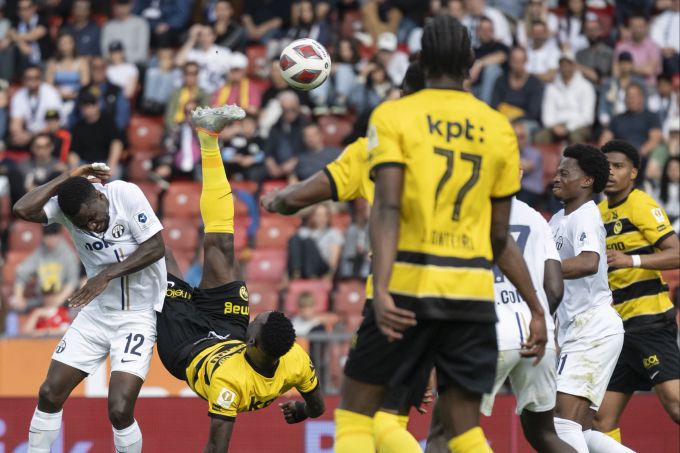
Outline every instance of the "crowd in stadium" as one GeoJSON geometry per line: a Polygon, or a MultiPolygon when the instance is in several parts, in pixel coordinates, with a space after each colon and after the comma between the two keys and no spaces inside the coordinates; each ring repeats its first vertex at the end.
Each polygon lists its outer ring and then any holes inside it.
{"type": "Polygon", "coordinates": [[[236,248],[246,272],[253,313],[278,307],[293,315],[297,333],[357,327],[363,298],[363,281],[368,273],[368,203],[320,205],[298,217],[283,218],[262,212],[258,203],[259,194],[314,175],[339,155],[344,145],[365,134],[369,114],[382,100],[400,97],[400,85],[410,60],[418,54],[423,23],[430,15],[451,14],[469,28],[476,57],[467,86],[473,93],[511,119],[520,144],[523,172],[521,199],[543,212],[555,212],[560,206],[547,191],[564,145],[575,142],[603,143],[613,138],[624,139],[639,149],[643,162],[638,184],[656,197],[677,229],[680,215],[680,2],[676,0],[607,1],[603,0],[428,0],[161,0],[0,0],[0,186],[4,265],[0,334],[45,336],[63,333],[72,316],[63,304],[81,282],[78,260],[64,233],[56,225],[42,228],[11,219],[9,206],[26,192],[81,162],[107,162],[115,176],[139,184],[164,223],[166,244],[174,250],[190,284],[200,281],[202,253],[198,208],[200,157],[199,143],[188,122],[188,112],[200,105],[238,104],[246,110],[247,118],[228,127],[222,134],[222,157],[237,198],[236,248]],[[290,40],[311,37],[328,48],[334,64],[328,81],[312,92],[291,91],[278,69],[278,55],[290,40]]]}

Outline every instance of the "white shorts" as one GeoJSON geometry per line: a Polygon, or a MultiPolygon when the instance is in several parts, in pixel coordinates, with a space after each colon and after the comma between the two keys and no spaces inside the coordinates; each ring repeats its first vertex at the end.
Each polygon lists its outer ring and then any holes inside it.
{"type": "Polygon", "coordinates": [[[480,411],[486,416],[491,416],[495,396],[509,376],[513,392],[517,401],[516,412],[519,416],[524,409],[534,412],[544,412],[554,408],[556,399],[555,350],[546,348],[544,356],[537,366],[533,366],[534,358],[522,358],[519,350],[509,350],[499,351],[497,362],[497,368],[495,382],[492,393],[483,395],[480,411]]]}
{"type": "Polygon", "coordinates": [[[597,410],[603,400],[609,381],[617,363],[623,345],[624,337],[623,324],[617,312],[610,305],[603,305],[578,314],[566,329],[560,329],[560,340],[561,346],[560,355],[557,365],[557,391],[568,394],[583,397],[591,401],[590,408],[597,410]]]}
{"type": "Polygon", "coordinates": [[[152,309],[141,311],[127,311],[115,310],[99,307],[90,307],[80,312],[67,331],[52,355],[52,359],[63,363],[89,374],[94,373],[110,354],[111,370],[134,374],[144,380],[148,372],[156,339],[156,315],[152,309]]]}

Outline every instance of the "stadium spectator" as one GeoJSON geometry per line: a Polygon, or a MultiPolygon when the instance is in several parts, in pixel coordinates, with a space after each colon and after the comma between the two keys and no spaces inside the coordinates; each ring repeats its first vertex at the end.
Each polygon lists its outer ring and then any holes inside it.
{"type": "MultiPolygon", "coordinates": [[[[278,57],[271,59],[269,66],[269,78],[271,85],[264,92],[262,96],[262,106],[259,118],[259,125],[260,133],[264,138],[268,137],[270,130],[279,119],[282,112],[278,97],[283,92],[292,90],[281,74],[278,57]]],[[[293,91],[302,106],[303,110],[307,111],[313,104],[310,93],[306,91],[293,91]]]]}
{"type": "Polygon", "coordinates": [[[33,0],[19,0],[17,4],[17,18],[10,31],[9,36],[18,50],[19,56],[20,68],[24,68],[29,65],[42,65],[51,55],[51,41],[48,34],[48,25],[45,18],[41,17],[38,13],[37,6],[33,0]]]}
{"type": "Polygon", "coordinates": [[[144,18],[148,22],[151,35],[151,43],[154,47],[158,47],[160,42],[164,42],[175,45],[177,37],[184,31],[190,18],[193,9],[187,6],[186,0],[135,0],[134,3],[133,13],[144,18]]]}
{"type": "Polygon", "coordinates": [[[110,43],[108,50],[109,52],[109,63],[106,70],[107,79],[113,84],[120,88],[123,94],[126,98],[131,99],[136,93],[139,76],[139,71],[135,65],[126,61],[124,47],[122,41],[114,41],[110,43]]]}
{"type": "Polygon", "coordinates": [[[63,104],[61,115],[65,118],[69,116],[74,107],[81,86],[89,84],[90,80],[89,67],[87,61],[79,56],[76,49],[76,43],[74,37],[67,33],[63,32],[57,37],[56,50],[53,57],[47,63],[45,78],[46,82],[55,87],[61,96],[63,104]]]}
{"type": "Polygon", "coordinates": [[[266,178],[266,170],[264,164],[265,156],[263,139],[259,135],[257,129],[257,117],[248,113],[244,119],[234,124],[235,130],[233,134],[225,143],[222,149],[222,156],[229,178],[234,181],[245,180],[260,182],[266,178]]]}
{"type": "Polygon", "coordinates": [[[176,65],[181,67],[187,62],[193,62],[197,64],[199,68],[199,86],[208,93],[213,93],[221,86],[230,67],[231,50],[215,44],[216,35],[214,30],[207,26],[196,24],[190,28],[188,38],[178,53],[176,59],[176,65]]]}
{"type": "Polygon", "coordinates": [[[347,111],[347,102],[352,90],[356,83],[357,74],[362,64],[356,40],[346,38],[338,40],[334,52],[334,59],[329,77],[326,82],[310,92],[310,96],[315,106],[315,110],[320,114],[325,114],[330,106],[330,112],[336,114],[345,114],[347,111]]]}
{"type": "Polygon", "coordinates": [[[555,39],[550,37],[547,26],[544,22],[536,21],[531,26],[531,38],[529,47],[527,49],[527,70],[530,74],[534,75],[544,82],[549,83],[554,80],[559,64],[559,59],[560,51],[555,39]]]}
{"type": "Polygon", "coordinates": [[[559,18],[558,33],[558,39],[561,49],[570,51],[575,54],[580,50],[588,47],[588,41],[584,34],[584,27],[587,12],[585,0],[568,0],[566,3],[566,15],[559,18]]]}
{"type": "Polygon", "coordinates": [[[401,84],[409,64],[408,56],[405,53],[398,50],[398,43],[396,35],[390,32],[384,32],[378,36],[377,47],[377,52],[375,56],[375,61],[381,64],[385,69],[393,85],[397,86],[401,84]]]}
{"type": "Polygon", "coordinates": [[[662,140],[661,124],[657,115],[649,111],[645,105],[644,87],[638,84],[632,83],[627,86],[625,94],[625,101],[626,111],[614,117],[606,130],[601,134],[600,141],[601,145],[613,139],[619,139],[627,142],[634,146],[640,152],[640,170],[638,176],[638,182],[643,182],[648,159],[652,151],[662,140]]]}
{"type": "Polygon", "coordinates": [[[101,38],[101,53],[108,58],[111,44],[116,41],[120,41],[124,47],[126,61],[131,63],[144,65],[148,58],[149,52],[149,24],[142,18],[132,14],[132,0],[115,0],[113,7],[113,16],[103,27],[101,38]]]}
{"type": "Polygon", "coordinates": [[[628,52],[623,52],[618,55],[618,74],[614,74],[611,78],[606,80],[600,89],[598,111],[598,120],[603,127],[607,127],[613,117],[625,111],[625,98],[626,88],[631,84],[637,84],[640,86],[646,86],[644,79],[633,72],[633,64],[632,55],[628,52]]]}
{"type": "Polygon", "coordinates": [[[80,265],[75,254],[61,234],[61,227],[57,223],[43,227],[43,235],[40,246],[27,257],[17,268],[12,300],[11,298],[10,305],[15,312],[24,313],[33,308],[47,305],[52,306],[61,306],[78,286],[80,265]],[[34,281],[34,287],[30,287],[34,281]]]}
{"type": "Polygon", "coordinates": [[[9,120],[9,114],[8,110],[10,94],[9,96],[9,84],[5,79],[0,79],[0,151],[4,151],[6,147],[5,142],[5,138],[8,130],[9,120]]]}
{"type": "Polygon", "coordinates": [[[345,233],[343,246],[341,250],[338,272],[338,279],[366,279],[370,271],[370,241],[368,231],[368,221],[370,213],[370,205],[365,199],[361,198],[355,201],[354,206],[354,213],[352,222],[348,227],[345,233]]]}
{"type": "Polygon", "coordinates": [[[656,93],[652,94],[647,101],[647,104],[650,110],[658,114],[661,124],[664,125],[668,119],[678,114],[680,107],[678,92],[673,89],[673,83],[671,79],[663,73],[657,79],[656,93]]]}
{"type": "Polygon", "coordinates": [[[72,136],[69,130],[62,126],[60,112],[56,110],[48,110],[45,115],[45,120],[46,124],[45,133],[49,134],[51,140],[54,146],[52,155],[61,162],[66,164],[71,147],[72,136]]]}
{"type": "Polygon", "coordinates": [[[179,77],[179,72],[174,65],[174,49],[167,47],[162,47],[157,50],[155,58],[152,65],[145,70],[143,89],[141,104],[141,109],[144,113],[154,116],[163,114],[169,101],[175,90],[179,77]]]}
{"type": "MultiPolygon", "coordinates": [[[[90,61],[90,66],[91,84],[81,88],[79,95],[85,92],[88,92],[95,95],[99,101],[100,108],[106,113],[113,117],[117,128],[122,131],[126,130],[130,119],[131,111],[130,103],[119,87],[108,81],[106,74],[107,70],[107,64],[102,57],[93,57],[90,61]]],[[[69,124],[74,125],[80,117],[80,112],[76,108],[69,120],[69,124]]]]}
{"type": "Polygon", "coordinates": [[[486,0],[464,0],[466,14],[462,22],[469,30],[472,41],[473,48],[479,46],[479,40],[477,28],[482,17],[486,17],[492,21],[496,40],[501,42],[508,47],[513,45],[513,38],[511,29],[508,21],[505,17],[502,12],[495,8],[487,5],[486,0]]]}
{"type": "Polygon", "coordinates": [[[26,149],[34,136],[45,129],[45,115],[48,110],[54,109],[61,110],[62,102],[58,91],[51,85],[42,81],[42,70],[37,66],[29,66],[24,69],[22,82],[24,87],[19,89],[11,99],[10,116],[10,141],[12,146],[21,149],[26,149]]]}
{"type": "Polygon", "coordinates": [[[378,104],[382,102],[393,87],[393,85],[384,66],[377,62],[372,62],[364,65],[357,77],[356,83],[350,94],[348,102],[350,107],[354,109],[358,116],[370,113],[378,104]]]}
{"type": "Polygon", "coordinates": [[[578,143],[587,142],[591,136],[594,119],[596,99],[596,93],[591,83],[586,80],[576,68],[576,62],[572,52],[563,52],[559,58],[559,73],[554,82],[546,86],[542,106],[542,122],[545,129],[538,132],[535,137],[535,143],[550,143],[561,140],[567,140],[571,143],[578,143]]]}
{"type": "Polygon", "coordinates": [[[281,93],[277,97],[282,113],[280,118],[272,128],[265,144],[265,164],[268,176],[273,179],[286,179],[294,175],[298,160],[298,156],[304,145],[302,138],[304,127],[308,122],[301,112],[299,99],[295,93],[289,90],[281,93]]]}
{"type": "Polygon", "coordinates": [[[121,172],[119,165],[123,150],[124,134],[118,129],[112,116],[101,109],[97,92],[97,88],[93,87],[86,91],[80,93],[78,102],[81,118],[73,128],[72,152],[69,161],[72,166],[76,166],[81,163],[105,162],[110,167],[113,178],[119,177],[121,172]]]}
{"type": "Polygon", "coordinates": [[[282,34],[281,30],[287,29],[289,25],[291,13],[292,0],[252,0],[247,2],[246,1],[244,14],[241,19],[246,31],[248,41],[257,43],[266,44],[272,39],[280,38],[282,34]]]}
{"type": "Polygon", "coordinates": [[[11,24],[10,20],[3,16],[4,8],[0,8],[0,80],[11,80],[14,75],[14,70],[15,48],[12,41],[10,33],[11,29],[11,24]]]}
{"type": "Polygon", "coordinates": [[[314,174],[324,169],[326,165],[334,160],[339,156],[340,151],[337,147],[324,146],[323,135],[320,126],[316,123],[310,123],[305,126],[303,130],[303,140],[305,151],[299,154],[298,161],[295,171],[295,175],[298,180],[304,180],[310,177],[314,174]]]}
{"type": "MultiPolygon", "coordinates": [[[[620,41],[615,48],[616,56],[623,52],[628,52],[631,54],[633,63],[633,72],[645,78],[648,85],[654,86],[656,82],[656,76],[661,73],[662,66],[661,57],[661,50],[657,44],[649,37],[649,31],[648,22],[645,16],[639,15],[635,15],[629,18],[630,38],[620,41]]],[[[616,60],[613,69],[614,74],[618,74],[618,67],[616,60]]]]}
{"type": "Polygon", "coordinates": [[[663,71],[668,77],[680,73],[680,4],[677,0],[657,0],[656,7],[661,13],[652,20],[650,31],[650,35],[653,40],[661,50],[662,55],[663,71]]]}
{"type": "Polygon", "coordinates": [[[204,106],[209,104],[209,96],[198,84],[199,68],[198,64],[194,62],[188,62],[183,65],[183,82],[182,86],[174,91],[165,109],[164,121],[167,133],[171,131],[183,123],[186,117],[185,112],[185,105],[190,100],[195,99],[198,105],[204,106]]]}
{"type": "Polygon", "coordinates": [[[243,27],[234,17],[234,8],[230,0],[217,0],[214,4],[214,17],[211,21],[213,29],[216,35],[216,44],[234,51],[242,52],[245,50],[246,38],[246,33],[243,27]]]}
{"type": "Polygon", "coordinates": [[[584,25],[584,33],[589,45],[576,53],[576,60],[578,64],[578,68],[584,76],[596,86],[599,86],[600,82],[608,78],[611,72],[612,62],[613,50],[604,40],[602,34],[602,26],[597,16],[589,14],[584,25]]]}
{"type": "Polygon", "coordinates": [[[231,54],[229,73],[226,83],[213,94],[212,101],[212,106],[220,106],[226,104],[237,104],[250,114],[257,115],[261,106],[262,98],[262,88],[247,76],[248,58],[242,53],[236,52],[231,54]]]}
{"type": "Polygon", "coordinates": [[[339,231],[331,226],[331,214],[329,204],[316,204],[310,211],[304,219],[302,225],[288,243],[288,275],[289,279],[333,278],[339,262],[340,253],[343,241],[343,236],[339,231]]]}
{"type": "Polygon", "coordinates": [[[21,173],[24,191],[27,192],[51,180],[67,169],[65,164],[58,159],[53,155],[54,149],[54,145],[48,133],[40,133],[33,138],[30,147],[31,157],[18,163],[18,169],[21,173]]]}
{"type": "Polygon", "coordinates": [[[287,39],[292,41],[297,39],[308,38],[316,40],[324,46],[328,46],[331,41],[331,29],[329,24],[324,20],[317,18],[315,13],[313,1],[309,0],[301,0],[297,2],[292,19],[294,25],[289,29],[286,35],[287,39]]]}
{"type": "Polygon", "coordinates": [[[363,0],[359,2],[360,6],[363,27],[368,33],[368,35],[362,32],[354,36],[360,38],[364,44],[370,45],[378,40],[380,33],[389,32],[396,34],[403,16],[399,8],[397,8],[393,2],[378,0],[363,0]]]}
{"type": "Polygon", "coordinates": [[[470,71],[470,80],[472,84],[472,90],[476,97],[488,104],[491,103],[494,88],[496,81],[503,72],[502,66],[504,66],[508,60],[509,48],[494,38],[493,22],[486,17],[482,17],[479,22],[477,30],[480,45],[474,48],[475,56],[475,61],[470,71]]]}
{"type": "Polygon", "coordinates": [[[517,138],[520,151],[520,164],[522,172],[521,189],[517,196],[518,199],[528,204],[535,209],[539,209],[545,188],[543,182],[543,165],[541,152],[529,144],[529,137],[527,129],[525,125],[522,121],[515,121],[513,124],[517,138]]]}
{"type": "Polygon", "coordinates": [[[193,179],[197,179],[200,169],[197,164],[200,162],[200,145],[190,123],[190,115],[191,111],[198,107],[198,101],[194,98],[190,98],[185,102],[183,107],[184,111],[182,121],[166,131],[165,137],[163,141],[166,150],[165,154],[156,160],[156,166],[154,173],[162,180],[155,179],[163,185],[167,185],[167,181],[175,177],[180,177],[193,179]]]}
{"type": "Polygon", "coordinates": [[[550,11],[546,0],[529,0],[524,10],[523,18],[518,21],[517,26],[517,43],[524,47],[530,46],[531,27],[533,23],[539,21],[545,23],[547,27],[549,38],[554,38],[557,33],[559,25],[559,20],[557,16],[550,11]]]}
{"type": "Polygon", "coordinates": [[[75,0],[72,7],[71,22],[65,25],[62,30],[65,33],[71,34],[75,39],[77,55],[88,57],[100,55],[101,27],[91,18],[91,2],[88,0],[75,0]]]}
{"type": "Polygon", "coordinates": [[[669,158],[664,166],[660,184],[658,191],[655,193],[655,197],[658,201],[663,209],[665,210],[671,224],[680,218],[680,156],[675,155],[669,158]]]}

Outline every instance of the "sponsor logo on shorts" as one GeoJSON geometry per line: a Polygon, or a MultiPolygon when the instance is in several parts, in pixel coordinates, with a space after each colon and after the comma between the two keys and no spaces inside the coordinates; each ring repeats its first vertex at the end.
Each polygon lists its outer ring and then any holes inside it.
{"type": "Polygon", "coordinates": [[[249,307],[228,301],[224,303],[224,314],[226,315],[230,314],[239,315],[249,315],[249,307]]]}
{"type": "Polygon", "coordinates": [[[190,292],[180,288],[175,289],[173,288],[168,288],[166,291],[166,297],[171,298],[191,299],[192,298],[192,294],[190,292]]]}
{"type": "Polygon", "coordinates": [[[118,224],[114,226],[112,230],[112,236],[115,238],[119,238],[124,234],[125,230],[124,226],[120,224],[118,224]]]}
{"type": "Polygon", "coordinates": [[[55,352],[58,354],[62,353],[65,349],[66,348],[66,344],[65,340],[62,339],[57,346],[55,352]]]}
{"type": "Polygon", "coordinates": [[[230,408],[236,397],[236,394],[232,391],[226,388],[222,388],[215,403],[216,405],[222,407],[220,408],[226,409],[230,408]]]}
{"type": "Polygon", "coordinates": [[[656,354],[643,359],[643,365],[645,369],[648,369],[652,367],[656,366],[660,364],[660,360],[656,354]]]}
{"type": "Polygon", "coordinates": [[[239,294],[242,299],[247,302],[249,299],[249,295],[246,287],[242,285],[239,291],[239,294]]]}
{"type": "Polygon", "coordinates": [[[127,360],[125,359],[121,359],[121,363],[137,362],[136,361],[138,360],[134,359],[127,360]]]}

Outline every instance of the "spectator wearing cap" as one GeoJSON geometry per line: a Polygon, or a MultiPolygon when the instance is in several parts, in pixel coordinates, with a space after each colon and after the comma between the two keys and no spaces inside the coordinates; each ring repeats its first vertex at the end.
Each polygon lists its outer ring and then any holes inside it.
{"type": "Polygon", "coordinates": [[[551,143],[561,140],[567,140],[571,143],[585,142],[590,139],[595,117],[596,93],[591,83],[587,81],[577,69],[574,55],[570,52],[563,52],[559,59],[559,72],[553,83],[548,84],[545,90],[542,106],[542,122],[545,129],[537,133],[535,137],[535,143],[551,143]]]}
{"type": "Polygon", "coordinates": [[[49,83],[56,87],[61,96],[63,103],[62,115],[65,117],[69,116],[74,107],[77,96],[81,87],[89,84],[90,78],[88,62],[83,58],[79,57],[76,50],[74,37],[68,33],[62,32],[57,39],[57,47],[53,58],[48,61],[45,79],[49,83]]]}
{"type": "Polygon", "coordinates": [[[101,29],[97,23],[92,20],[91,11],[91,4],[90,0],[74,0],[71,12],[71,21],[62,27],[62,32],[71,34],[74,37],[77,54],[84,57],[88,57],[100,55],[100,51],[101,29]]]}
{"type": "Polygon", "coordinates": [[[383,32],[378,36],[377,47],[378,51],[375,57],[376,62],[380,63],[385,69],[393,85],[397,86],[401,84],[409,65],[408,55],[398,49],[398,42],[397,37],[394,33],[388,32],[383,32]]]}
{"type": "Polygon", "coordinates": [[[299,98],[293,91],[289,90],[280,93],[277,97],[282,112],[280,118],[272,128],[265,144],[265,166],[270,179],[290,179],[294,174],[298,161],[298,155],[302,152],[304,144],[302,136],[304,127],[308,122],[301,112],[299,98]]]}
{"type": "Polygon", "coordinates": [[[613,49],[605,43],[602,34],[602,27],[597,16],[589,13],[584,24],[584,34],[588,42],[588,46],[576,52],[576,59],[578,68],[587,79],[596,86],[599,86],[600,82],[610,76],[612,64],[613,49]]]}
{"type": "Polygon", "coordinates": [[[197,63],[193,62],[186,62],[183,67],[183,81],[182,86],[173,92],[166,107],[164,117],[164,121],[167,133],[178,127],[185,119],[185,105],[191,100],[196,100],[198,106],[206,106],[209,102],[209,96],[198,84],[199,67],[197,63]]]}
{"type": "Polygon", "coordinates": [[[18,169],[24,182],[23,187],[26,192],[46,183],[56,177],[61,173],[66,170],[66,165],[54,156],[54,146],[51,137],[47,132],[36,134],[30,145],[31,158],[21,161],[18,165],[18,169]]]}
{"type": "Polygon", "coordinates": [[[17,4],[17,17],[9,34],[10,39],[12,40],[19,52],[20,64],[22,68],[28,65],[40,65],[50,57],[52,49],[51,45],[51,41],[48,35],[48,25],[45,19],[38,14],[37,6],[33,0],[19,0],[17,4]]]}
{"type": "Polygon", "coordinates": [[[170,44],[175,44],[176,39],[185,29],[189,21],[193,9],[187,6],[186,0],[135,0],[134,4],[133,13],[142,17],[147,20],[152,34],[152,46],[157,47],[159,42],[170,40],[170,44]]]}
{"type": "Polygon", "coordinates": [[[472,90],[476,97],[488,104],[491,104],[495,83],[498,78],[503,72],[502,68],[508,60],[509,48],[502,43],[494,38],[493,22],[489,19],[484,17],[480,19],[477,30],[480,45],[474,49],[475,55],[475,60],[470,72],[470,80],[472,84],[472,90]]]}
{"type": "Polygon", "coordinates": [[[680,2],[669,0],[661,0],[656,2],[656,7],[662,12],[652,20],[650,31],[650,35],[652,39],[661,49],[663,62],[663,72],[668,76],[672,76],[680,73],[680,2]]]}
{"type": "Polygon", "coordinates": [[[149,56],[149,26],[146,20],[138,16],[132,14],[132,0],[115,0],[113,7],[113,17],[103,26],[101,41],[101,52],[108,57],[110,46],[114,41],[120,41],[124,49],[126,61],[135,64],[144,64],[149,56]]]}
{"type": "Polygon", "coordinates": [[[626,111],[614,117],[606,130],[601,134],[600,141],[601,145],[613,139],[625,140],[639,150],[641,160],[638,182],[643,182],[647,161],[653,149],[661,143],[662,137],[661,125],[658,115],[649,111],[645,105],[645,95],[643,86],[632,82],[626,87],[625,96],[626,111]]]}
{"type": "Polygon", "coordinates": [[[625,111],[625,95],[626,89],[632,82],[641,86],[646,86],[644,78],[634,73],[633,57],[629,52],[625,51],[618,54],[617,58],[618,62],[617,64],[618,72],[610,78],[604,81],[600,89],[598,111],[598,118],[600,125],[606,128],[613,117],[625,111]]]}
{"type": "Polygon", "coordinates": [[[141,108],[143,112],[149,115],[159,115],[163,114],[167,105],[181,78],[180,71],[174,66],[174,49],[167,47],[162,47],[157,50],[156,55],[151,64],[146,70],[144,74],[144,79],[141,108]]]}
{"type": "Polygon", "coordinates": [[[69,159],[72,166],[76,166],[81,163],[106,162],[111,169],[114,177],[121,175],[119,165],[123,150],[124,134],[117,128],[113,118],[107,113],[102,111],[100,104],[100,94],[95,86],[91,88],[81,93],[78,102],[81,118],[73,128],[72,152],[69,159]]]}
{"type": "Polygon", "coordinates": [[[485,0],[464,0],[466,14],[462,22],[469,30],[472,41],[472,46],[475,47],[479,46],[479,37],[477,31],[480,21],[484,16],[492,21],[496,40],[509,47],[513,45],[513,38],[511,29],[508,21],[503,14],[497,9],[488,5],[485,0]]]}
{"type": "Polygon", "coordinates": [[[126,61],[123,42],[119,41],[113,41],[109,46],[109,63],[106,72],[107,79],[112,83],[120,88],[123,94],[126,98],[131,99],[136,92],[139,78],[139,71],[135,65],[126,61]]]}
{"type": "MultiPolygon", "coordinates": [[[[615,50],[617,56],[622,52],[628,52],[632,55],[633,67],[633,72],[645,78],[647,84],[653,86],[656,84],[656,76],[661,73],[662,66],[661,55],[661,50],[657,44],[649,37],[649,30],[647,18],[641,15],[635,15],[630,17],[628,23],[630,30],[630,39],[624,40],[618,43],[615,50]]],[[[614,74],[618,74],[618,67],[616,60],[613,69],[614,74]]]]}
{"type": "Polygon", "coordinates": [[[51,85],[42,81],[42,70],[36,66],[28,66],[23,72],[23,88],[19,89],[12,97],[10,111],[10,142],[14,148],[26,149],[35,135],[45,129],[45,115],[48,110],[53,109],[62,110],[62,101],[58,91],[51,85]]]}
{"type": "Polygon", "coordinates": [[[227,48],[216,45],[215,42],[216,37],[214,30],[210,27],[199,24],[190,27],[188,38],[176,56],[176,65],[181,67],[187,62],[193,62],[197,64],[199,68],[199,77],[198,82],[200,87],[208,93],[213,93],[222,85],[229,70],[231,62],[231,51],[227,48]]]}
{"type": "Polygon", "coordinates": [[[559,60],[560,50],[554,38],[550,38],[547,26],[544,22],[536,21],[531,26],[531,39],[529,47],[527,47],[527,71],[538,78],[545,83],[551,83],[556,75],[559,64],[559,60]]]}
{"type": "Polygon", "coordinates": [[[53,156],[61,162],[65,163],[68,161],[68,157],[71,147],[72,137],[70,131],[62,126],[60,112],[56,110],[47,110],[45,117],[46,126],[45,131],[51,138],[53,145],[53,156]]]}
{"type": "Polygon", "coordinates": [[[261,88],[256,84],[245,74],[248,66],[248,59],[243,53],[234,52],[231,57],[229,75],[226,83],[212,95],[212,106],[220,106],[226,104],[236,104],[243,108],[246,112],[257,115],[261,106],[262,94],[261,88]]]}
{"type": "Polygon", "coordinates": [[[303,133],[304,152],[300,153],[295,171],[295,175],[298,180],[304,180],[310,177],[316,173],[323,170],[326,166],[340,155],[340,150],[336,147],[331,147],[324,144],[322,131],[319,125],[315,123],[311,123],[304,126],[303,133]]]}
{"type": "Polygon", "coordinates": [[[231,0],[217,0],[214,5],[213,13],[214,19],[211,20],[213,29],[216,36],[216,44],[234,51],[242,52],[245,50],[246,38],[246,31],[238,22],[234,17],[234,9],[231,0]]]}

